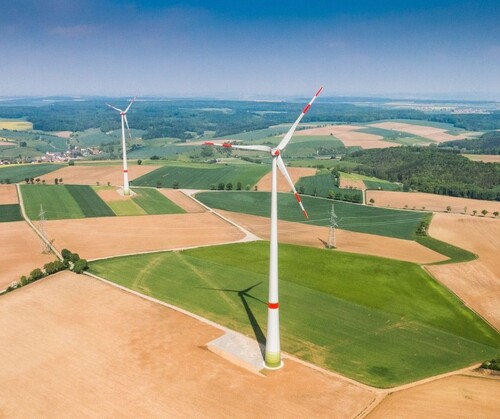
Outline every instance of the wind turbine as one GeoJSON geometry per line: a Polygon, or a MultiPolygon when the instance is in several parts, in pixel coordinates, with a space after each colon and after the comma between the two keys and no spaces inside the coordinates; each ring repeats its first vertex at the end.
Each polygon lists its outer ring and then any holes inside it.
{"type": "Polygon", "coordinates": [[[131,138],[130,130],[126,114],[135,100],[135,96],[130,102],[126,109],[124,111],[109,104],[107,106],[119,112],[121,117],[122,142],[122,147],[123,169],[123,195],[130,195],[129,181],[128,176],[128,170],[126,154],[125,128],[125,124],[126,124],[129,136],[131,138]]]}
{"type": "Polygon", "coordinates": [[[262,151],[270,153],[272,160],[271,215],[270,242],[269,281],[268,314],[267,333],[264,366],[269,369],[278,369],[282,367],[280,344],[279,313],[278,272],[278,265],[277,206],[277,169],[279,169],[289,184],[302,210],[305,217],[308,218],[307,213],[295,188],[281,156],[282,153],[289,142],[300,121],[309,110],[315,100],[321,92],[323,88],[321,87],[302,111],[302,112],[278,145],[275,149],[265,145],[234,145],[230,143],[217,144],[212,142],[205,142],[206,145],[216,145],[221,147],[255,151],[262,151]]]}

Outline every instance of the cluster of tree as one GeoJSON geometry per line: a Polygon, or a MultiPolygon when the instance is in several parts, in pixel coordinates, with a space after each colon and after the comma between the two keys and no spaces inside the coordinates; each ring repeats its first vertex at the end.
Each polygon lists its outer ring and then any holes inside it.
{"type": "Polygon", "coordinates": [[[399,147],[395,148],[363,150],[353,153],[345,158],[348,160],[359,164],[353,171],[365,175],[402,183],[405,191],[412,190],[452,196],[491,200],[500,200],[500,166],[492,163],[475,162],[455,153],[446,152],[434,147],[399,147]]]}
{"type": "Polygon", "coordinates": [[[63,249],[61,252],[63,259],[63,263],[70,269],[75,273],[79,274],[88,269],[88,263],[86,259],[82,259],[77,253],[73,253],[67,249],[63,249]]]}
{"type": "MultiPolygon", "coordinates": [[[[189,100],[155,101],[139,101],[129,110],[129,118],[134,128],[146,131],[142,139],[169,137],[185,140],[200,136],[206,131],[215,131],[217,137],[265,128],[283,123],[292,123],[304,102],[221,101],[217,100],[189,100]]],[[[8,118],[24,117],[33,124],[35,129],[46,131],[57,131],[61,130],[80,131],[90,128],[99,128],[104,132],[121,128],[116,113],[107,108],[103,99],[93,99],[79,102],[62,100],[46,106],[31,106],[25,105],[11,106],[0,106],[0,116],[8,118]]],[[[314,111],[306,117],[304,121],[317,122],[337,121],[341,123],[366,123],[378,120],[403,119],[426,120],[449,123],[464,129],[486,131],[500,128],[500,111],[487,114],[432,114],[410,109],[390,109],[374,106],[358,106],[333,100],[323,100],[315,104],[314,111]]]]}
{"type": "Polygon", "coordinates": [[[327,198],[332,199],[350,202],[355,203],[362,203],[363,201],[362,195],[357,192],[342,192],[342,190],[330,190],[328,193],[327,198]]]}
{"type": "Polygon", "coordinates": [[[30,283],[34,282],[44,277],[66,269],[68,266],[64,262],[59,260],[54,260],[56,261],[46,263],[43,267],[43,269],[37,268],[33,269],[29,275],[29,276],[22,275],[19,281],[14,282],[5,290],[8,292],[26,285],[30,283]]]}
{"type": "MultiPolygon", "coordinates": [[[[210,190],[227,190],[229,191],[234,189],[234,186],[232,182],[224,183],[225,182],[221,182],[216,185],[217,184],[211,184],[210,186],[210,190]]],[[[236,188],[235,189],[239,191],[242,190],[242,184],[239,180],[236,184],[236,188]]],[[[245,190],[250,190],[250,185],[246,185],[245,190]]]]}
{"type": "Polygon", "coordinates": [[[491,360],[483,362],[480,367],[486,369],[494,370],[496,371],[500,371],[500,358],[496,358],[491,360]]]}
{"type": "Polygon", "coordinates": [[[472,154],[479,154],[496,155],[500,154],[500,131],[492,131],[484,134],[478,138],[463,140],[459,140],[443,143],[439,145],[440,148],[447,149],[459,150],[460,152],[472,154]]]}

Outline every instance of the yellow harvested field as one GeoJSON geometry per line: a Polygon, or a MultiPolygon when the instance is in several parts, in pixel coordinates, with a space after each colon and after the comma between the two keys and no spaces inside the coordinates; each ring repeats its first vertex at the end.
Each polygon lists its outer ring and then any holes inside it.
{"type": "Polygon", "coordinates": [[[17,204],[18,202],[18,198],[16,185],[12,184],[0,184],[0,205],[9,204],[17,204]]]}
{"type": "Polygon", "coordinates": [[[382,122],[380,123],[370,124],[370,126],[378,128],[405,132],[429,139],[438,142],[443,142],[463,139],[473,135],[478,135],[478,133],[474,133],[470,135],[466,134],[454,135],[449,134],[447,130],[428,126],[419,125],[397,122],[382,122]]]}
{"type": "MultiPolygon", "coordinates": [[[[64,166],[60,169],[40,177],[40,179],[44,180],[48,183],[53,183],[55,178],[62,178],[64,184],[81,184],[94,185],[98,182],[102,185],[107,185],[108,181],[112,185],[123,185],[123,170],[121,165],[104,166],[77,165],[78,163],[74,166],[64,166]]],[[[158,168],[158,166],[152,166],[132,165],[128,167],[129,173],[129,179],[132,180],[150,172],[158,168]]]]}
{"type": "Polygon", "coordinates": [[[27,130],[31,130],[33,129],[33,125],[31,122],[19,120],[8,120],[0,119],[0,129],[12,130],[23,131],[27,130]]]}
{"type": "Polygon", "coordinates": [[[297,131],[295,134],[296,136],[307,135],[315,136],[313,135],[323,136],[332,135],[341,141],[347,147],[358,146],[364,149],[383,148],[399,146],[399,144],[386,141],[385,142],[382,136],[378,135],[361,132],[359,130],[365,128],[361,126],[349,125],[328,125],[328,126],[313,128],[297,131]]]}
{"type": "MultiPolygon", "coordinates": [[[[288,172],[294,184],[298,182],[301,177],[311,176],[315,175],[317,170],[313,168],[287,167],[288,172]]],[[[257,185],[258,191],[271,191],[271,182],[272,174],[273,173],[269,172],[258,181],[257,185]]],[[[290,186],[284,176],[283,176],[280,171],[277,180],[278,188],[278,192],[291,192],[290,186]]]]}
{"type": "Polygon", "coordinates": [[[4,141],[5,139],[0,138],[0,147],[3,146],[13,146],[18,145],[14,142],[8,141],[9,140],[5,141],[4,141]]]}
{"type": "Polygon", "coordinates": [[[54,239],[54,246],[59,250],[66,248],[78,253],[83,258],[92,259],[136,253],[206,245],[212,245],[240,240],[245,236],[240,230],[212,213],[161,215],[129,216],[46,221],[45,226],[46,235],[50,240],[54,239]]]}
{"type": "Polygon", "coordinates": [[[472,262],[444,265],[429,266],[425,268],[456,294],[470,307],[486,319],[498,329],[500,329],[500,265],[498,256],[500,255],[500,220],[488,218],[445,214],[435,214],[429,230],[431,236],[470,251],[478,255],[479,259],[472,262]]]}
{"type": "Polygon", "coordinates": [[[179,312],[83,275],[62,272],[4,296],[0,308],[0,379],[2,386],[0,401],[1,416],[11,418],[52,417],[87,418],[91,417],[124,418],[253,418],[261,414],[267,417],[312,417],[316,418],[355,417],[376,398],[374,391],[286,358],[284,368],[278,371],[270,371],[261,376],[240,367],[206,349],[208,343],[223,335],[223,331],[179,312]]]}
{"type": "MultiPolygon", "coordinates": [[[[341,251],[370,255],[418,263],[429,263],[446,260],[444,256],[429,249],[413,241],[384,237],[337,229],[336,234],[337,249],[341,251]]],[[[329,234],[329,227],[324,227],[284,221],[279,220],[278,225],[280,242],[320,248],[325,248],[329,234]]],[[[219,210],[221,214],[245,228],[262,239],[269,240],[270,223],[269,218],[219,210]]]]}
{"type": "Polygon", "coordinates": [[[185,194],[181,190],[167,189],[159,189],[160,194],[161,193],[169,199],[174,203],[189,213],[196,213],[207,212],[208,210],[196,201],[185,194]]]}
{"type": "Polygon", "coordinates": [[[468,158],[470,160],[475,161],[479,161],[487,163],[500,163],[500,155],[483,155],[467,154],[463,154],[463,156],[468,158]]]}
{"type": "Polygon", "coordinates": [[[371,413],[365,416],[369,419],[382,419],[401,418],[410,419],[433,418],[470,418],[493,419],[500,417],[500,408],[498,402],[498,395],[500,391],[500,380],[495,378],[455,375],[413,387],[402,391],[398,391],[388,395],[371,413]]]}
{"type": "MultiPolygon", "coordinates": [[[[42,268],[45,263],[56,260],[56,256],[51,254],[43,254],[44,246],[41,240],[25,221],[21,221],[15,222],[1,223],[0,256],[0,289],[6,288],[11,282],[19,280],[22,275],[28,276],[33,269],[38,268],[42,268]]],[[[0,383],[1,381],[2,367],[0,362],[0,383]]]]}
{"type": "Polygon", "coordinates": [[[451,213],[463,213],[470,214],[476,209],[478,216],[484,208],[489,212],[488,216],[492,216],[493,212],[500,211],[500,202],[496,201],[489,201],[455,197],[425,193],[415,192],[381,191],[370,190],[366,190],[366,200],[374,199],[374,205],[379,207],[416,209],[420,210],[423,208],[427,211],[435,211],[444,212],[448,206],[451,207],[451,213]]]}

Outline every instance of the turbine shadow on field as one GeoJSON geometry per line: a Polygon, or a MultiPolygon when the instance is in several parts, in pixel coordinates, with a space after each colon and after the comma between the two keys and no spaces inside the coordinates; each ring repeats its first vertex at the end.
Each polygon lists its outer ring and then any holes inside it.
{"type": "Polygon", "coordinates": [[[253,331],[260,348],[263,358],[265,355],[266,338],[261,328],[248,303],[247,298],[253,299],[261,303],[266,304],[265,302],[249,294],[249,291],[258,286],[262,283],[262,281],[242,290],[213,288],[199,287],[198,288],[207,290],[227,292],[236,293],[241,300],[242,304],[244,308],[253,331]]]}

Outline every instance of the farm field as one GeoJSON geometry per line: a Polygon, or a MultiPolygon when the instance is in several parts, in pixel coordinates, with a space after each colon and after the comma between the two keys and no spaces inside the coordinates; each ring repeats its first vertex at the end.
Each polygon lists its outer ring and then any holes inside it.
{"type": "MultiPolygon", "coordinates": [[[[314,176],[318,170],[311,168],[287,167],[288,172],[291,178],[294,185],[298,182],[300,178],[307,176],[314,176]]],[[[260,179],[257,184],[257,189],[260,191],[271,191],[271,179],[272,175],[270,171],[260,179]]],[[[278,176],[277,181],[278,192],[290,192],[291,189],[287,181],[280,171],[278,176]]]]}
{"type": "Polygon", "coordinates": [[[23,220],[19,204],[0,204],[0,223],[6,222],[19,221],[23,220]]]}
{"type": "Polygon", "coordinates": [[[197,213],[206,212],[207,209],[191,198],[179,190],[167,189],[158,189],[158,191],[174,203],[180,207],[185,211],[189,213],[197,213]]]}
{"type": "MultiPolygon", "coordinates": [[[[443,142],[463,139],[468,137],[470,133],[463,133],[455,135],[450,134],[447,129],[423,125],[404,122],[381,122],[377,123],[369,124],[369,126],[390,130],[394,130],[412,134],[429,139],[436,142],[443,142]]],[[[473,135],[477,135],[477,133],[473,133],[473,135]]]]}
{"type": "Polygon", "coordinates": [[[18,199],[16,185],[12,184],[5,185],[1,184],[0,185],[0,205],[7,204],[14,204],[18,203],[18,199]]]}
{"type": "Polygon", "coordinates": [[[500,387],[500,383],[498,379],[475,376],[456,375],[444,378],[390,394],[372,411],[365,417],[369,419],[383,419],[400,418],[403,411],[404,417],[410,419],[415,419],[427,417],[440,418],[497,418],[499,413],[498,400],[496,396],[500,387]]]}
{"type": "MultiPolygon", "coordinates": [[[[55,178],[62,178],[65,184],[94,185],[98,182],[102,185],[107,185],[108,181],[112,185],[123,185],[123,174],[121,165],[117,162],[114,164],[102,164],[90,165],[77,163],[73,166],[61,166],[57,172],[40,177],[48,183],[54,183],[55,178]]],[[[132,181],[136,178],[153,171],[158,167],[152,166],[147,166],[130,164],[129,169],[129,177],[132,181]]]]}
{"type": "MultiPolygon", "coordinates": [[[[389,387],[462,367],[495,354],[500,346],[500,335],[461,305],[460,301],[424,273],[418,265],[385,259],[286,245],[280,245],[280,282],[283,350],[309,361],[371,385],[389,387]]],[[[91,264],[92,272],[138,291],[158,298],[260,339],[266,313],[268,250],[267,241],[194,249],[180,252],[125,257],[100,261],[91,264]],[[243,295],[237,293],[247,289],[243,295]]]]}
{"type": "Polygon", "coordinates": [[[342,142],[346,148],[355,146],[360,147],[363,149],[380,148],[399,146],[399,144],[393,142],[385,141],[383,136],[362,132],[363,126],[353,125],[328,125],[326,126],[313,128],[297,131],[294,135],[298,137],[306,135],[307,136],[333,136],[342,142]]]}
{"type": "Polygon", "coordinates": [[[354,417],[375,398],[373,391],[312,369],[291,360],[286,360],[287,368],[278,372],[268,372],[264,378],[232,364],[204,348],[207,343],[221,336],[224,332],[171,309],[145,300],[88,277],[64,272],[2,297],[0,308],[0,341],[9,343],[0,347],[0,353],[3,389],[0,401],[0,410],[6,417],[60,416],[71,417],[196,417],[253,417],[258,409],[272,417],[297,415],[301,416],[330,417],[332,400],[336,400],[335,413],[343,417],[354,417]]]}
{"type": "Polygon", "coordinates": [[[212,213],[207,212],[198,214],[184,214],[110,217],[47,221],[45,225],[45,230],[49,239],[54,241],[54,246],[59,250],[66,248],[78,253],[84,258],[93,259],[128,254],[182,248],[187,247],[213,245],[241,240],[245,237],[244,233],[212,213]]]}
{"type": "MultiPolygon", "coordinates": [[[[328,197],[331,192],[348,196],[353,199],[357,199],[357,202],[362,203],[363,197],[361,190],[353,190],[345,186],[340,188],[336,186],[333,176],[329,171],[325,173],[320,173],[313,176],[303,177],[295,185],[296,189],[305,194],[323,197],[328,197]]],[[[350,184],[352,187],[353,183],[350,184]]]]}
{"type": "Polygon", "coordinates": [[[253,186],[270,170],[270,166],[253,164],[227,165],[206,165],[200,164],[170,165],[164,165],[153,172],[134,180],[134,186],[148,186],[155,187],[159,185],[166,187],[172,187],[174,182],[178,182],[179,188],[198,189],[210,189],[214,184],[216,188],[219,183],[227,184],[229,182],[233,182],[233,188],[236,189],[237,183],[241,182],[243,188],[247,185],[253,186]]]}
{"type": "Polygon", "coordinates": [[[500,221],[489,218],[475,217],[445,214],[435,214],[429,230],[430,235],[436,238],[466,249],[477,254],[479,258],[471,262],[445,265],[428,266],[425,268],[440,281],[448,287],[471,307],[500,330],[500,265],[497,258],[500,253],[500,221]]]}
{"type": "MultiPolygon", "coordinates": [[[[344,230],[335,229],[336,248],[341,251],[376,256],[393,259],[417,263],[432,263],[446,260],[444,256],[413,241],[371,235],[344,230]]],[[[294,244],[324,249],[328,242],[329,228],[307,224],[278,220],[279,241],[283,243],[294,244]]],[[[264,240],[269,240],[270,222],[269,218],[233,212],[218,210],[219,213],[243,227],[264,240]]]]}
{"type": "Polygon", "coordinates": [[[30,122],[24,120],[18,119],[8,119],[0,118],[0,130],[15,130],[19,131],[32,130],[34,125],[30,122]]]}
{"type": "MultiPolygon", "coordinates": [[[[27,178],[42,178],[42,176],[46,174],[57,170],[61,168],[61,165],[51,164],[45,164],[29,164],[0,166],[0,179],[5,181],[5,180],[9,179],[11,183],[23,182],[27,178]]],[[[52,181],[54,178],[52,176],[52,181]]]]}
{"type": "Polygon", "coordinates": [[[32,229],[23,221],[14,222],[1,223],[1,230],[2,238],[0,241],[0,290],[6,288],[12,281],[18,281],[21,275],[28,276],[33,269],[42,267],[46,263],[55,260],[55,255],[43,254],[43,243],[32,229]]]}
{"type": "Polygon", "coordinates": [[[488,211],[490,216],[496,211],[500,211],[500,202],[456,197],[417,192],[380,191],[370,190],[366,190],[366,200],[374,199],[374,205],[379,207],[396,208],[421,209],[424,207],[425,211],[440,211],[444,212],[449,205],[451,208],[451,212],[459,214],[465,212],[470,215],[475,209],[479,215],[484,208],[488,211]]]}
{"type": "MultiPolygon", "coordinates": [[[[280,193],[278,197],[279,212],[278,210],[278,218],[287,221],[296,221],[314,225],[329,226],[332,204],[336,205],[335,210],[338,220],[339,227],[346,230],[411,240],[420,221],[424,218],[426,213],[408,211],[390,210],[313,197],[302,196],[302,201],[309,215],[309,220],[305,220],[293,194],[286,194],[280,193]]],[[[262,192],[233,192],[204,192],[196,194],[196,198],[210,207],[229,211],[245,213],[260,216],[269,216],[270,210],[270,193],[262,192]]]]}
{"type": "Polygon", "coordinates": [[[79,218],[90,217],[106,217],[115,215],[111,209],[105,203],[94,191],[90,186],[84,185],[21,185],[21,191],[27,215],[30,219],[35,220],[39,218],[41,206],[45,212],[45,219],[49,220],[79,218]]]}
{"type": "Polygon", "coordinates": [[[470,160],[475,161],[479,161],[487,163],[500,163],[500,155],[485,155],[467,154],[463,154],[463,156],[468,158],[470,160]]]}
{"type": "Polygon", "coordinates": [[[340,183],[341,187],[350,187],[348,186],[356,187],[359,189],[371,189],[394,190],[401,190],[401,185],[384,180],[373,177],[361,175],[356,173],[352,173],[340,172],[340,183]]]}

